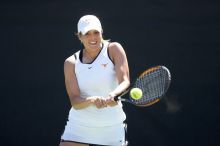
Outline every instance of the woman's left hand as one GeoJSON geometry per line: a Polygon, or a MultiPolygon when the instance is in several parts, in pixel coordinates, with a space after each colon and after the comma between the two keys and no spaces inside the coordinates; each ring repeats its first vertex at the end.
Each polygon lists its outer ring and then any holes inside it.
{"type": "Polygon", "coordinates": [[[115,95],[112,93],[110,93],[108,97],[107,96],[106,101],[107,105],[113,107],[111,106],[116,106],[118,104],[117,101],[114,100],[115,95]]]}

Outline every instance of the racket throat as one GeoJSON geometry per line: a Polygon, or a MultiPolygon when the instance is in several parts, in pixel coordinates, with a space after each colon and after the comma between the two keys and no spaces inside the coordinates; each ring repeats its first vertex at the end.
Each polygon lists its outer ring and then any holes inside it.
{"type": "Polygon", "coordinates": [[[120,96],[116,98],[118,99],[115,101],[119,101],[119,100],[123,102],[133,103],[131,101],[131,100],[125,98],[121,98],[120,96]]]}

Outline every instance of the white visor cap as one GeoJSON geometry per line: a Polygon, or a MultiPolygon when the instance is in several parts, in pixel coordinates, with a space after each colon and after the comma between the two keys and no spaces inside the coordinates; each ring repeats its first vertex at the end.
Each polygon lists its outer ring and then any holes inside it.
{"type": "Polygon", "coordinates": [[[81,17],[78,23],[78,33],[80,33],[81,32],[84,36],[88,31],[92,30],[96,30],[100,32],[100,33],[102,32],[102,28],[100,20],[95,16],[93,15],[86,15],[82,17],[81,17]]]}

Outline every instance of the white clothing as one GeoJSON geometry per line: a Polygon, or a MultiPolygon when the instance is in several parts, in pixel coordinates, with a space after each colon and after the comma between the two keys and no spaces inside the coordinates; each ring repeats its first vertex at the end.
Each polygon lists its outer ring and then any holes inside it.
{"type": "MultiPolygon", "coordinates": [[[[117,146],[121,145],[124,140],[125,133],[124,132],[124,126],[123,121],[127,118],[122,108],[122,103],[119,101],[118,105],[112,107],[108,107],[101,109],[97,109],[95,105],[92,105],[86,108],[78,110],[71,108],[69,115],[68,120],[62,139],[76,141],[86,143],[117,146]]],[[[85,98],[91,96],[98,96],[107,97],[109,93],[115,89],[119,85],[117,80],[113,62],[111,60],[108,54],[108,46],[109,42],[103,42],[103,47],[102,49],[94,61],[91,63],[86,64],[81,62],[80,57],[80,50],[76,54],[75,71],[80,91],[81,98],[85,98]]]]}
{"type": "Polygon", "coordinates": [[[88,127],[80,125],[75,124],[68,121],[66,127],[65,126],[65,131],[61,138],[62,139],[65,141],[70,141],[83,143],[94,144],[104,145],[111,146],[124,146],[126,142],[125,139],[125,124],[119,124],[111,126],[99,127],[88,127]]]}

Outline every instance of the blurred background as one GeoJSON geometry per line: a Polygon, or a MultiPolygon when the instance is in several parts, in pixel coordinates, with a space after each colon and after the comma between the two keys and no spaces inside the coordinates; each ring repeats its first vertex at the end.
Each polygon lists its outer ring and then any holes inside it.
{"type": "Polygon", "coordinates": [[[64,1],[53,0],[37,1],[8,1],[0,2],[0,35],[1,47],[0,58],[1,64],[0,87],[1,91],[0,98],[0,136],[1,146],[58,146],[61,135],[65,126],[70,106],[64,83],[63,66],[64,60],[82,47],[75,34],[77,30],[77,23],[80,17],[86,14],[93,14],[99,17],[103,26],[105,39],[120,42],[126,51],[130,67],[131,80],[135,78],[140,72],[149,67],[157,65],[165,65],[170,69],[172,76],[171,86],[165,98],[160,102],[150,107],[144,108],[138,108],[125,103],[123,108],[127,114],[128,132],[128,139],[131,146],[220,146],[219,138],[220,134],[220,101],[219,97],[220,77],[220,15],[219,2],[213,1],[165,0],[105,1],[68,0],[64,1]]]}

